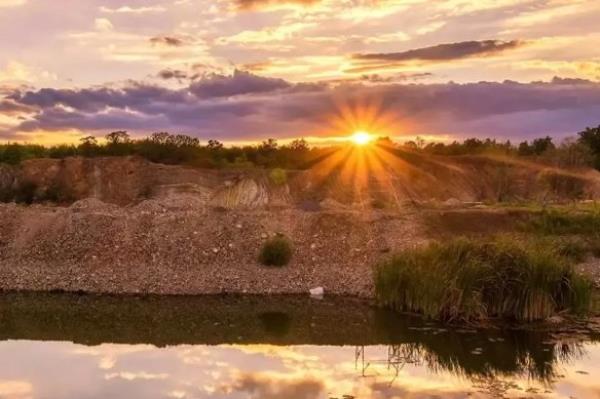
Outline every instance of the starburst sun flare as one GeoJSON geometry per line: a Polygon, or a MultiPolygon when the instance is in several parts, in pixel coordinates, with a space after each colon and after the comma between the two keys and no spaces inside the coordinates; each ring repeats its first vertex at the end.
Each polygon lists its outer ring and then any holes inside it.
{"type": "Polygon", "coordinates": [[[355,131],[350,138],[352,142],[356,145],[363,146],[369,144],[374,138],[374,137],[371,133],[364,131],[355,131]]]}

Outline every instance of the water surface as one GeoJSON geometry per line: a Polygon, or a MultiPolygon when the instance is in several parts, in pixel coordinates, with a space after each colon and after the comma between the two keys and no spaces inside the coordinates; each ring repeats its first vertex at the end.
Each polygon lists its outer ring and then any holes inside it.
{"type": "Polygon", "coordinates": [[[600,347],[594,336],[580,334],[576,337],[541,332],[453,329],[376,309],[356,301],[334,298],[318,301],[302,297],[110,297],[61,294],[2,294],[0,303],[0,398],[262,398],[266,399],[359,398],[466,398],[509,397],[600,398],[600,347]]]}

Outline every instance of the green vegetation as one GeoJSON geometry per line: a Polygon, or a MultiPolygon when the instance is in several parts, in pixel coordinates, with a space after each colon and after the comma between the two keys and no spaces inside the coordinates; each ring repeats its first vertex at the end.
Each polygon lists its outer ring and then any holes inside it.
{"type": "Polygon", "coordinates": [[[274,168],[269,174],[269,178],[270,180],[273,184],[278,186],[283,185],[287,183],[287,175],[286,171],[280,168],[274,168]]]}
{"type": "Polygon", "coordinates": [[[406,250],[377,265],[375,272],[376,295],[380,304],[396,310],[422,313],[429,317],[446,321],[468,321],[499,317],[510,319],[528,321],[546,318],[557,312],[565,310],[580,314],[588,311],[591,300],[592,286],[588,280],[573,271],[571,255],[578,253],[573,248],[554,246],[530,240],[520,240],[508,237],[498,237],[493,239],[479,240],[461,238],[443,243],[433,243],[425,247],[406,250]]]}
{"type": "Polygon", "coordinates": [[[569,138],[558,144],[554,143],[552,138],[548,136],[514,144],[509,141],[502,142],[495,139],[468,138],[461,142],[455,141],[450,143],[432,142],[427,143],[419,138],[405,143],[403,147],[432,154],[452,156],[483,154],[517,156],[524,158],[534,158],[538,161],[546,162],[561,167],[575,167],[588,166],[600,169],[600,126],[593,128],[588,127],[584,130],[578,133],[576,138],[569,138]]]}
{"type": "Polygon", "coordinates": [[[44,202],[46,201],[58,203],[68,203],[73,201],[74,199],[69,189],[63,185],[56,183],[52,184],[45,188],[40,188],[35,182],[28,180],[23,180],[9,187],[0,188],[0,202],[14,202],[24,204],[31,204],[35,202],[44,202]]]}
{"type": "Polygon", "coordinates": [[[290,262],[292,255],[292,245],[290,241],[283,236],[277,236],[270,239],[264,243],[259,256],[259,260],[263,265],[270,266],[284,266],[290,262]]]}
{"type": "Polygon", "coordinates": [[[541,211],[532,216],[527,222],[525,228],[530,231],[541,234],[550,235],[585,235],[598,237],[600,234],[600,210],[592,208],[587,210],[583,209],[578,209],[568,210],[555,208],[541,211]]]}
{"type": "MultiPolygon", "coordinates": [[[[61,145],[46,147],[41,145],[12,143],[0,145],[0,163],[17,164],[27,159],[40,158],[63,158],[71,156],[82,156],[87,157],[137,155],[154,162],[169,164],[182,164],[210,168],[221,168],[228,167],[239,168],[256,167],[290,169],[307,169],[336,150],[332,147],[322,148],[309,147],[304,139],[295,140],[285,145],[279,145],[276,139],[268,139],[257,145],[238,146],[226,147],[217,140],[210,140],[203,146],[197,138],[181,134],[172,134],[165,132],[156,132],[145,138],[133,140],[126,131],[116,131],[105,135],[105,143],[99,143],[96,137],[90,136],[82,138],[79,145],[61,145]]],[[[559,144],[555,144],[550,136],[514,144],[509,141],[501,142],[494,139],[468,138],[461,142],[455,141],[450,143],[426,142],[420,138],[400,144],[394,142],[387,137],[380,137],[374,144],[388,148],[393,148],[404,153],[419,152],[450,156],[483,154],[517,156],[524,158],[531,158],[560,167],[573,166],[591,166],[600,169],[600,126],[593,128],[586,128],[574,139],[568,139],[559,144]]],[[[574,181],[549,181],[549,184],[567,185],[578,183],[574,181]]]]}
{"type": "MultiPolygon", "coordinates": [[[[332,148],[310,148],[304,139],[295,140],[286,145],[279,145],[275,139],[269,139],[257,145],[225,147],[219,141],[209,140],[206,145],[201,145],[198,138],[179,134],[175,135],[164,132],[154,133],[146,138],[133,140],[126,131],[116,131],[105,136],[106,142],[102,145],[92,136],[82,138],[79,145],[62,145],[47,147],[41,145],[12,143],[0,145],[0,162],[15,165],[25,160],[39,158],[51,158],[60,159],[72,156],[92,157],[137,155],[153,162],[169,164],[181,164],[209,168],[238,168],[259,167],[281,169],[302,169],[307,168],[332,152],[332,148]]],[[[281,178],[280,173],[276,178],[281,178]]]]}

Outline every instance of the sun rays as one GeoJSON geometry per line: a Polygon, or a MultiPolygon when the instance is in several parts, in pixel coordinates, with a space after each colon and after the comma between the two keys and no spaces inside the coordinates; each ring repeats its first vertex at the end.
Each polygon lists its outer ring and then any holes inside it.
{"type": "Polygon", "coordinates": [[[357,145],[362,146],[369,144],[374,138],[374,136],[370,133],[363,131],[355,131],[350,138],[353,143],[357,145]]]}

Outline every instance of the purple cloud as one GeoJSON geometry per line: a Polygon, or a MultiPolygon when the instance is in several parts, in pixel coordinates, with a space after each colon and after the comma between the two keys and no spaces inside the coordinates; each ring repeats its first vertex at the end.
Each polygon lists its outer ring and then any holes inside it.
{"type": "Polygon", "coordinates": [[[264,93],[287,88],[291,86],[291,84],[282,79],[278,79],[262,77],[245,71],[235,70],[232,76],[227,76],[215,74],[209,76],[204,79],[194,83],[189,88],[191,92],[200,98],[227,97],[238,95],[264,93]]]}
{"type": "Polygon", "coordinates": [[[558,136],[572,135],[586,126],[598,125],[600,112],[600,83],[588,81],[557,78],[550,82],[519,83],[508,81],[501,83],[494,82],[429,84],[402,84],[386,82],[375,84],[350,83],[335,85],[308,83],[293,84],[283,80],[257,76],[246,72],[237,71],[231,76],[211,75],[180,90],[134,82],[123,88],[52,89],[30,90],[16,89],[0,100],[0,109],[20,115],[24,120],[15,130],[0,132],[0,136],[9,137],[16,131],[48,130],[59,131],[71,128],[100,133],[116,129],[127,129],[139,135],[161,130],[191,134],[204,138],[216,138],[224,140],[253,140],[272,136],[281,138],[314,135],[347,134],[332,130],[331,118],[339,114],[340,105],[377,104],[380,114],[391,115],[400,122],[396,135],[414,134],[492,137],[517,139],[548,134],[558,136]]]}
{"type": "Polygon", "coordinates": [[[513,49],[523,45],[522,41],[513,40],[509,41],[491,40],[486,40],[482,41],[469,41],[441,44],[429,47],[414,49],[402,52],[357,54],[352,57],[358,60],[395,62],[411,61],[415,60],[424,61],[446,61],[472,57],[488,55],[501,52],[509,49],[513,49]]]}

